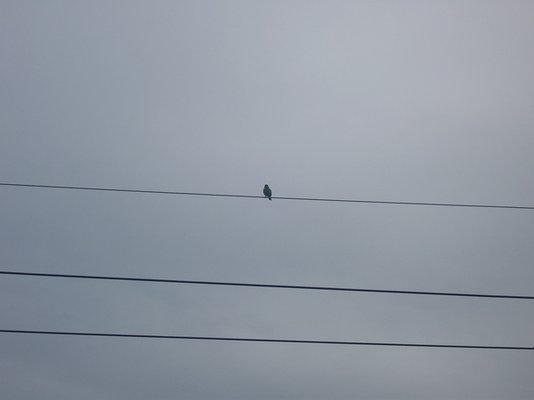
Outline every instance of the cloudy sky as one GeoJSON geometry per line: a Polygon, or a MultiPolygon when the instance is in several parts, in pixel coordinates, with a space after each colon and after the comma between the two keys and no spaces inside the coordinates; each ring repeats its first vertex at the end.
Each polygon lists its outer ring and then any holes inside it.
{"type": "MultiPolygon", "coordinates": [[[[534,205],[534,46],[533,1],[312,1],[119,1],[0,0],[0,182],[250,194],[259,195],[267,182],[276,196],[307,196],[383,200],[534,205]]],[[[442,208],[86,192],[0,187],[0,270],[167,278],[534,295],[534,212],[516,210],[442,208]]],[[[483,399],[530,400],[534,397],[533,352],[172,341],[0,334],[0,398],[13,400],[278,399],[446,400],[483,399]]],[[[0,276],[0,329],[54,330],[156,334],[523,346],[534,346],[534,303],[525,301],[211,287],[0,276]]]]}

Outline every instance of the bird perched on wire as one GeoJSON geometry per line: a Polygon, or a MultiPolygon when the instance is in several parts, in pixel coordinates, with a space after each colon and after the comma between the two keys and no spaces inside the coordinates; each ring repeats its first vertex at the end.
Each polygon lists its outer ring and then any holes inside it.
{"type": "Polygon", "coordinates": [[[270,188],[267,184],[265,184],[263,190],[263,192],[264,196],[270,200],[272,200],[272,192],[270,188]]]}

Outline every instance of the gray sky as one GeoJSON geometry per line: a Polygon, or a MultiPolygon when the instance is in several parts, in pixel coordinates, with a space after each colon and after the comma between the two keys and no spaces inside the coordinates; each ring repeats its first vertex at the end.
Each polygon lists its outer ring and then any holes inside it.
{"type": "MultiPolygon", "coordinates": [[[[45,1],[0,0],[0,181],[6,182],[258,194],[267,182],[276,196],[314,196],[385,200],[496,203],[534,206],[534,78],[534,3],[525,1],[45,1]]],[[[0,270],[347,286],[415,290],[459,291],[534,295],[534,214],[529,211],[383,206],[37,190],[0,187],[0,270]]],[[[0,399],[111,399],[407,399],[532,399],[534,360],[530,352],[160,341],[126,339],[21,336],[2,334],[0,338],[0,399]]],[[[0,276],[0,328],[189,335],[534,346],[534,304],[527,301],[415,297],[61,280],[0,276]]]]}

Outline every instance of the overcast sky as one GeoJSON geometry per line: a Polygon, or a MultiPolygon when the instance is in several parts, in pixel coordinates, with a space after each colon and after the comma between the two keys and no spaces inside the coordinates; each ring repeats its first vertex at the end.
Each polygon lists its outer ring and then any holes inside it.
{"type": "MultiPolygon", "coordinates": [[[[381,200],[534,205],[534,1],[331,1],[78,1],[0,0],[0,182],[250,194],[259,195],[267,182],[276,196],[308,196],[381,200]]],[[[0,270],[380,288],[534,295],[534,212],[518,210],[442,208],[86,192],[0,187],[0,270]]],[[[0,398],[8,400],[332,399],[393,400],[530,400],[534,397],[533,352],[205,342],[0,334],[0,398]]],[[[60,330],[67,331],[519,346],[534,346],[534,302],[525,301],[211,287],[0,276],[0,329],[60,330]]]]}

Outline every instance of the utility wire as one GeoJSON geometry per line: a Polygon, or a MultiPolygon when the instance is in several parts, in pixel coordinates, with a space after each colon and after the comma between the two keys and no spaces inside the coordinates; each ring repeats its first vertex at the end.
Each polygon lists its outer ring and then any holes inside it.
{"type": "Polygon", "coordinates": [[[87,275],[67,274],[44,273],[13,271],[0,271],[0,275],[30,276],[35,277],[67,278],[101,280],[130,281],[140,282],[163,283],[198,285],[229,286],[267,288],[312,290],[323,291],[362,292],[371,293],[394,294],[422,295],[443,296],[487,298],[534,300],[534,296],[492,294],[449,292],[421,291],[396,290],[380,289],[353,288],[345,287],[321,286],[296,285],[282,284],[251,283],[237,282],[212,281],[145,278],[110,276],[87,275]]]}
{"type": "Polygon", "coordinates": [[[534,347],[518,346],[501,346],[479,345],[438,344],[414,343],[371,342],[357,341],[341,341],[319,340],[289,339],[246,338],[244,337],[223,337],[201,336],[163,335],[134,334],[120,333],[101,333],[89,332],[57,331],[21,330],[4,329],[0,329],[0,333],[46,335],[79,336],[127,338],[162,339],[185,340],[210,341],[247,342],[276,343],[301,344],[341,345],[362,346],[410,347],[439,348],[470,349],[503,350],[524,350],[533,351],[534,347]]]}
{"type": "MultiPolygon", "coordinates": [[[[214,197],[263,199],[264,196],[254,195],[193,192],[170,191],[154,190],[128,189],[99,187],[77,186],[50,185],[12,183],[0,182],[0,186],[32,188],[49,189],[76,190],[94,191],[117,192],[147,194],[179,195],[188,196],[214,197]]],[[[392,201],[372,200],[347,199],[325,198],[299,197],[276,196],[272,196],[272,199],[283,200],[294,200],[305,201],[328,202],[351,203],[371,204],[394,205],[426,206],[447,207],[488,208],[501,209],[534,210],[534,206],[499,205],[467,203],[451,203],[429,202],[392,201]]]]}

